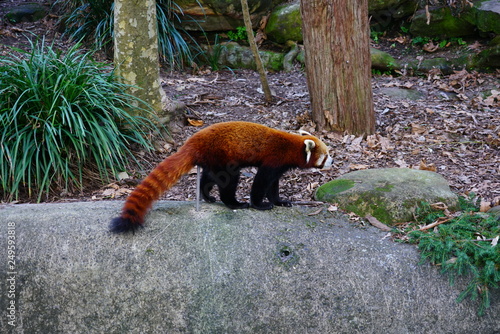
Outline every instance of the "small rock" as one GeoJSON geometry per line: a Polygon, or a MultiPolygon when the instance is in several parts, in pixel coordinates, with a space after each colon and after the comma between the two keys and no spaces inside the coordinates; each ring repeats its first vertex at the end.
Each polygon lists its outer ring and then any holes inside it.
{"type": "Polygon", "coordinates": [[[432,203],[439,202],[445,203],[450,211],[458,209],[458,197],[450,189],[447,181],[440,175],[434,172],[404,168],[385,168],[354,171],[344,175],[319,187],[316,193],[316,200],[338,203],[341,209],[353,212],[363,217],[370,215],[382,222],[391,225],[400,222],[413,221],[413,214],[416,207],[422,202],[432,203]]]}

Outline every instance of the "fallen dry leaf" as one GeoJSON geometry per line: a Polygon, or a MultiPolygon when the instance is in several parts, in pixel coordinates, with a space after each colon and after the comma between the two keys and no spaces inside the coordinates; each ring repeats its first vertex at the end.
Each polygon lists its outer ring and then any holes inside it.
{"type": "Polygon", "coordinates": [[[411,127],[412,134],[422,134],[426,132],[426,131],[425,127],[415,123],[413,123],[412,122],[411,127]]]}
{"type": "Polygon", "coordinates": [[[476,51],[480,51],[481,47],[482,49],[482,45],[479,41],[475,41],[474,43],[467,46],[468,49],[476,51]]]}
{"type": "Polygon", "coordinates": [[[330,205],[327,210],[330,212],[334,212],[338,211],[338,206],[334,205],[330,205]]]}
{"type": "Polygon", "coordinates": [[[432,164],[427,164],[424,158],[420,161],[419,168],[417,169],[421,170],[425,170],[430,171],[437,172],[437,168],[436,168],[435,164],[431,163],[432,164]]]}
{"type": "Polygon", "coordinates": [[[427,52],[432,53],[438,50],[439,48],[439,44],[434,44],[434,43],[431,39],[431,41],[427,43],[423,46],[423,50],[427,52]]]}
{"type": "Polygon", "coordinates": [[[486,212],[491,209],[491,203],[486,201],[482,200],[480,204],[480,212],[486,212]]]}
{"type": "Polygon", "coordinates": [[[500,106],[500,91],[496,90],[491,90],[491,95],[482,101],[484,105],[489,106],[500,106]]]}
{"type": "Polygon", "coordinates": [[[374,217],[370,215],[368,215],[364,217],[367,219],[370,224],[378,228],[383,231],[391,231],[391,228],[374,217]]]}
{"type": "Polygon", "coordinates": [[[362,170],[370,168],[370,165],[360,164],[355,164],[352,163],[349,165],[349,169],[354,170],[362,170]]]}
{"type": "Polygon", "coordinates": [[[429,9],[429,5],[427,5],[429,4],[425,5],[426,20],[426,24],[429,25],[431,20],[431,15],[429,9]]]}
{"type": "Polygon", "coordinates": [[[191,126],[200,127],[204,125],[204,124],[203,120],[194,119],[188,118],[187,121],[191,126]]]}
{"type": "Polygon", "coordinates": [[[445,203],[441,202],[438,202],[434,203],[430,205],[432,209],[445,211],[446,209],[447,211],[448,207],[445,203]]]}

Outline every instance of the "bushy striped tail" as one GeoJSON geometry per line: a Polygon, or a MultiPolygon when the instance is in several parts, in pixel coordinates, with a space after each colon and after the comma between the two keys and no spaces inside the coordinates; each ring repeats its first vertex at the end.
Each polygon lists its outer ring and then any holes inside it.
{"type": "Polygon", "coordinates": [[[140,184],[127,198],[123,208],[121,216],[113,219],[110,224],[110,231],[116,233],[133,232],[138,228],[143,226],[145,216],[147,212],[152,205],[163,193],[169,189],[179,180],[181,176],[189,172],[194,166],[194,159],[189,150],[181,148],[178,152],[170,156],[161,162],[140,184]]]}

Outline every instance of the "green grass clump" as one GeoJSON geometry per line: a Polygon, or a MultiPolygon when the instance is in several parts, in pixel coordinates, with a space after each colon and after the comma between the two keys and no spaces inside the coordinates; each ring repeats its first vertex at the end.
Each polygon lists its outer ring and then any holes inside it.
{"type": "Polygon", "coordinates": [[[0,56],[0,199],[9,200],[18,199],[20,192],[24,197],[35,198],[39,201],[53,191],[73,191],[82,189],[84,180],[92,173],[92,179],[107,180],[118,172],[122,171],[132,155],[127,146],[132,144],[149,149],[150,145],[145,135],[156,129],[148,119],[131,115],[126,111],[138,111],[136,106],[145,104],[125,92],[129,86],[118,82],[112,71],[103,64],[97,63],[91,59],[92,53],[79,51],[77,44],[64,53],[42,42],[31,43],[31,51],[13,49],[10,55],[0,56]]]}
{"type": "MultiPolygon", "coordinates": [[[[62,13],[61,18],[61,23],[65,29],[65,33],[70,36],[73,40],[81,41],[82,40],[93,43],[96,49],[106,48],[110,50],[112,46],[114,16],[113,15],[114,4],[113,0],[59,0],[55,2],[60,5],[62,13]]],[[[181,7],[171,0],[158,0],[156,6],[158,34],[158,45],[161,60],[165,62],[171,69],[183,69],[186,65],[191,66],[196,54],[200,52],[200,48],[196,42],[180,25],[181,21],[192,19],[183,15],[181,7]],[[192,46],[188,43],[191,42],[192,46]]]]}
{"type": "MultiPolygon", "coordinates": [[[[410,242],[417,243],[423,260],[427,260],[434,264],[442,267],[442,271],[449,274],[451,285],[457,276],[464,276],[469,280],[469,284],[456,300],[461,301],[469,296],[473,300],[480,298],[478,313],[482,316],[490,304],[490,290],[499,286],[500,278],[500,243],[496,244],[500,231],[500,223],[496,217],[479,212],[478,208],[470,201],[463,198],[459,201],[463,210],[460,215],[432,229],[421,231],[413,231],[408,234],[410,242]]],[[[418,223],[429,224],[441,217],[445,217],[444,213],[432,208],[427,204],[423,204],[417,214],[418,223]]]]}

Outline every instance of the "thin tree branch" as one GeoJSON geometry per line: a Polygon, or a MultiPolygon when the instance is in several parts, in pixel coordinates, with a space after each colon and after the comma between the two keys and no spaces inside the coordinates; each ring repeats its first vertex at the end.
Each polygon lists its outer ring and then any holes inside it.
{"type": "Polygon", "coordinates": [[[249,44],[255,59],[257,70],[260,76],[260,79],[265,97],[266,102],[272,102],[272,94],[268,83],[267,76],[260,57],[253,33],[252,24],[250,19],[250,15],[247,0],[240,0],[242,7],[242,11],[246,28],[249,44]]]}

